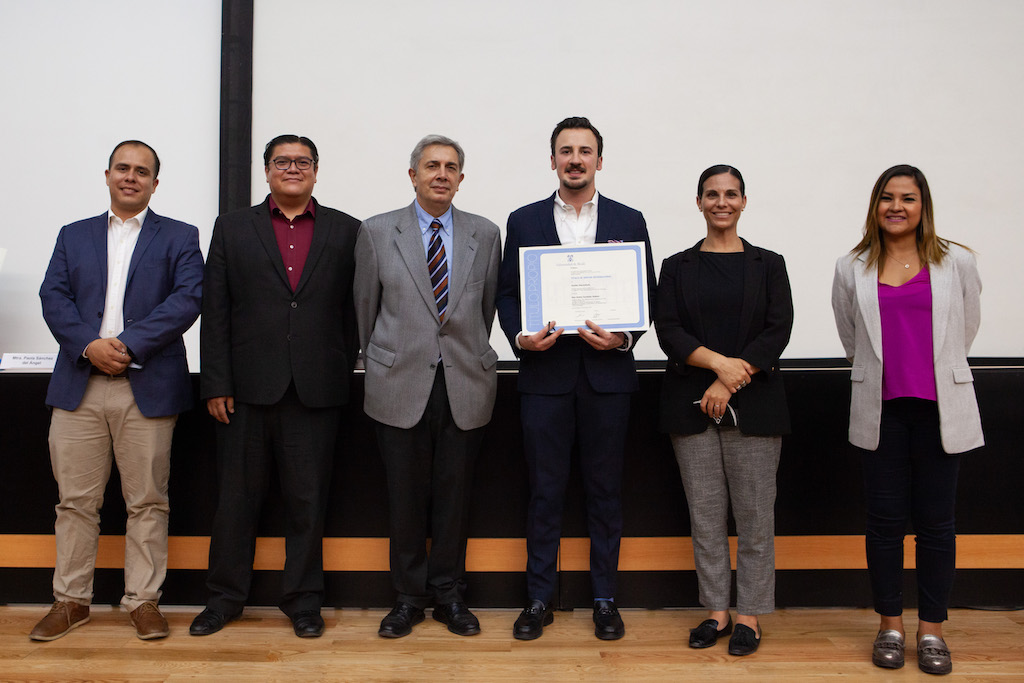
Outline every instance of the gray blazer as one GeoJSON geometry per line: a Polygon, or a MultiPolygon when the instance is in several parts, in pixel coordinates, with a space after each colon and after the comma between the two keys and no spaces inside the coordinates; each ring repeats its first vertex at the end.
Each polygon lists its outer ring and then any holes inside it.
{"type": "Polygon", "coordinates": [[[482,217],[452,209],[453,235],[448,307],[444,323],[440,322],[429,277],[422,235],[412,203],[404,208],[364,220],[357,239],[354,293],[359,336],[365,364],[365,414],[382,423],[404,429],[412,428],[424,414],[435,376],[438,359],[442,359],[450,408],[456,425],[466,431],[489,423],[495,399],[497,354],[488,342],[495,311],[495,300],[500,253],[499,227],[482,217]]]}
{"type": "MultiPolygon", "coordinates": [[[[940,433],[943,449],[950,454],[961,453],[985,445],[971,371],[966,358],[979,327],[981,285],[974,256],[970,251],[952,244],[941,265],[929,266],[932,294],[932,327],[936,390],[940,421],[940,433]]],[[[869,450],[878,449],[882,400],[882,349],[881,326],[877,290],[877,269],[866,269],[866,257],[850,254],[837,259],[832,292],[832,304],[838,331],[847,357],[853,364],[851,373],[852,387],[849,439],[853,445],[869,450]]]]}

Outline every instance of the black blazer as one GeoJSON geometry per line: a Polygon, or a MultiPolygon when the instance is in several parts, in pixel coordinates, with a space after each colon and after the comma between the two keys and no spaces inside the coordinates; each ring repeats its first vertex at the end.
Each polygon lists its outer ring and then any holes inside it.
{"type": "MultiPolygon", "coordinates": [[[[793,322],[793,307],[790,286],[783,257],[771,251],[752,246],[744,240],[744,294],[739,328],[742,342],[739,357],[761,369],[748,386],[733,394],[729,404],[737,411],[739,431],[752,435],[779,435],[789,433],[790,425],[783,382],[776,365],[789,340],[793,322]]],[[[659,427],[664,433],[693,434],[705,431],[711,420],[692,401],[699,400],[717,377],[713,371],[685,364],[687,357],[703,344],[704,333],[698,297],[699,267],[699,249],[702,242],[663,261],[655,310],[656,330],[660,345],[669,358],[662,387],[659,427]]]]}
{"type": "Polygon", "coordinates": [[[236,401],[260,405],[277,404],[293,380],[301,403],[309,408],[332,407],[347,403],[351,375],[358,349],[352,289],[355,244],[360,222],[347,214],[316,204],[312,244],[297,289],[292,292],[272,227],[268,199],[259,205],[221,215],[216,222],[206,265],[201,324],[201,397],[233,396],[236,401]]]}
{"type": "MultiPolygon", "coordinates": [[[[639,387],[632,351],[597,351],[573,334],[563,334],[551,348],[539,353],[517,349],[515,339],[522,330],[520,299],[519,247],[559,245],[554,218],[554,193],[547,199],[522,207],[511,214],[508,220],[504,253],[499,273],[496,305],[500,324],[520,362],[518,376],[518,390],[524,393],[551,395],[563,394],[573,390],[578,379],[582,362],[593,390],[604,393],[623,393],[637,391],[639,387]]],[[[602,243],[614,241],[645,242],[649,293],[652,311],[656,285],[650,243],[645,221],[642,213],[599,194],[598,201],[598,221],[595,242],[602,243]]],[[[643,333],[633,331],[634,344],[643,333]]]]}

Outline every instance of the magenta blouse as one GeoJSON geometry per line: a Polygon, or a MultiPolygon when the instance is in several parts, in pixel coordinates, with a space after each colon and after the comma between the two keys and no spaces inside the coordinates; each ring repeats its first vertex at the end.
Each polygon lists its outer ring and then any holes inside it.
{"type": "Polygon", "coordinates": [[[883,357],[882,400],[904,397],[913,397],[936,401],[933,352],[932,301],[928,268],[923,268],[911,280],[898,287],[878,283],[878,295],[881,323],[883,357]]]}

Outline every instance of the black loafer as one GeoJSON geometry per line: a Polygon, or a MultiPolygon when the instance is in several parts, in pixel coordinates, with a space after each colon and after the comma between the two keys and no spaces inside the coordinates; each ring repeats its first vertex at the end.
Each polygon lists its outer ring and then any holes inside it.
{"type": "Polygon", "coordinates": [[[319,610],[305,610],[296,613],[291,617],[294,632],[296,636],[304,638],[313,638],[322,636],[325,625],[319,610]]]}
{"type": "Polygon", "coordinates": [[[754,653],[758,649],[761,638],[757,636],[754,630],[743,624],[736,624],[734,632],[729,642],[728,651],[730,655],[739,656],[744,656],[754,653]]]}
{"type": "Polygon", "coordinates": [[[460,601],[448,604],[435,606],[433,613],[433,619],[446,625],[449,631],[459,636],[469,636],[479,634],[481,629],[477,617],[473,615],[466,605],[460,601]]]}
{"type": "Polygon", "coordinates": [[[240,617],[240,612],[232,615],[228,615],[209,608],[207,608],[194,618],[189,630],[189,633],[194,636],[201,636],[210,635],[219,631],[228,623],[240,617]]]}
{"type": "Polygon", "coordinates": [[[378,633],[379,637],[396,638],[403,637],[411,633],[412,627],[424,620],[424,610],[407,603],[399,603],[383,618],[378,633]]]}
{"type": "Polygon", "coordinates": [[[597,600],[594,604],[593,620],[595,625],[595,634],[597,638],[604,640],[614,640],[622,638],[625,632],[624,624],[614,603],[608,600],[597,600]]]}
{"type": "Polygon", "coordinates": [[[521,640],[532,640],[540,637],[543,632],[543,627],[553,623],[553,609],[540,600],[532,600],[528,606],[521,613],[514,625],[513,632],[514,638],[521,640]]]}
{"type": "Polygon", "coordinates": [[[708,619],[702,622],[697,628],[691,629],[689,639],[689,647],[697,649],[707,648],[715,645],[719,637],[723,637],[729,635],[733,629],[733,624],[730,617],[724,629],[718,630],[719,621],[712,619],[708,619]]]}

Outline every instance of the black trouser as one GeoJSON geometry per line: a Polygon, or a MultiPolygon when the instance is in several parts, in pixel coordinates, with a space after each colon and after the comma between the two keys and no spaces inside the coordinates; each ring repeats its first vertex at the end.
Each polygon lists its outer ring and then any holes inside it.
{"type": "Polygon", "coordinates": [[[867,515],[866,550],[876,612],[884,616],[902,615],[903,544],[909,518],[916,534],[916,568],[918,584],[918,613],[921,620],[939,623],[947,619],[947,609],[955,571],[955,503],[960,457],[944,453],[941,445],[937,403],[923,399],[901,398],[883,402],[880,441],[877,451],[862,450],[867,515]]]}
{"type": "Polygon", "coordinates": [[[423,417],[413,428],[405,429],[377,423],[377,440],[386,467],[390,517],[390,560],[392,581],[399,601],[424,609],[432,603],[443,604],[462,601],[468,524],[468,504],[473,468],[484,434],[484,427],[468,430],[459,429],[452,418],[442,367],[440,363],[423,417]],[[431,540],[429,555],[427,549],[428,536],[431,540]]]}
{"type": "Polygon", "coordinates": [[[226,614],[235,614],[244,607],[250,588],[258,523],[272,467],[276,467],[284,500],[286,528],[286,558],[282,581],[281,610],[290,616],[303,610],[320,609],[324,595],[322,551],[323,530],[340,414],[340,408],[310,409],[300,403],[293,384],[277,404],[267,406],[236,403],[228,425],[217,423],[218,451],[219,501],[213,524],[207,585],[211,592],[207,607],[226,614]]]}

